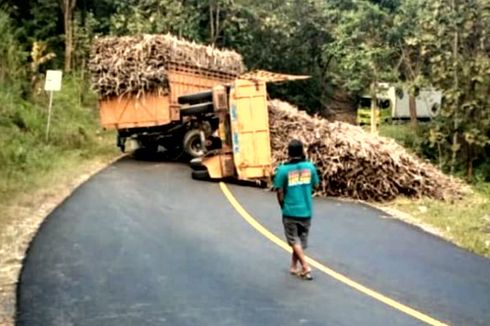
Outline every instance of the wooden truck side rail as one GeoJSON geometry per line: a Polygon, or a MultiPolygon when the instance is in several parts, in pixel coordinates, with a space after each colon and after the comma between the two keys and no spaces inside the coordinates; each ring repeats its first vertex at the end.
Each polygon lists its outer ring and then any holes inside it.
{"type": "Polygon", "coordinates": [[[147,93],[137,97],[133,95],[128,95],[99,101],[99,111],[101,124],[104,129],[127,129],[145,127],[152,127],[165,125],[180,120],[179,106],[177,100],[179,96],[211,89],[215,85],[231,82],[239,76],[233,74],[208,70],[192,66],[175,63],[168,63],[166,66],[170,90],[166,93],[161,94],[155,93],[147,93]]]}

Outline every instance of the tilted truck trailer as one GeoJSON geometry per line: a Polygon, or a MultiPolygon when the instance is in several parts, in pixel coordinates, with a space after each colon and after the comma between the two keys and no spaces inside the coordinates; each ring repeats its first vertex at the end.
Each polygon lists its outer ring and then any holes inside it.
{"type": "Polygon", "coordinates": [[[243,70],[241,57],[233,52],[195,44],[167,35],[145,35],[141,36],[119,38],[109,37],[98,40],[93,44],[90,65],[94,87],[99,96],[99,104],[100,122],[103,128],[117,130],[117,146],[124,152],[126,140],[130,138],[136,140],[139,146],[152,151],[162,151],[172,158],[180,157],[184,153],[192,157],[202,156],[205,151],[204,146],[212,146],[212,135],[218,127],[218,118],[212,112],[212,103],[200,102],[194,105],[180,105],[177,100],[188,93],[199,97],[199,93],[208,91],[217,85],[229,83],[236,79],[243,70]]]}

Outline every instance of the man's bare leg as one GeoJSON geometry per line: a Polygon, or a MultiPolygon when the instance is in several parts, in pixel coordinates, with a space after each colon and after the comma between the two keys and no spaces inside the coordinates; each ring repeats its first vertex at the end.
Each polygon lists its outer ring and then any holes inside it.
{"type": "Polygon", "coordinates": [[[311,270],[307,262],[306,261],[303,249],[301,245],[302,244],[294,244],[292,247],[293,251],[293,255],[295,254],[297,258],[300,262],[302,267],[302,272],[307,272],[311,270]]]}
{"type": "Polygon", "coordinates": [[[297,264],[299,260],[299,259],[294,250],[293,250],[292,254],[290,271],[292,274],[296,274],[298,272],[297,268],[297,264]]]}

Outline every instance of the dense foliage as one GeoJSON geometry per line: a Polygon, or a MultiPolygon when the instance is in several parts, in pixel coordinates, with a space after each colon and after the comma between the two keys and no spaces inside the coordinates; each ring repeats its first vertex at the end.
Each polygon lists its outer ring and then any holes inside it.
{"type": "Polygon", "coordinates": [[[24,1],[6,0],[0,16],[0,83],[20,82],[19,91],[26,98],[35,96],[44,70],[48,68],[62,68],[67,72],[73,70],[84,79],[91,40],[98,35],[119,35],[143,33],[170,33],[196,41],[234,49],[242,54],[249,69],[258,68],[287,73],[310,74],[312,79],[271,88],[272,96],[282,98],[313,112],[320,112],[328,116],[340,109],[355,108],[357,96],[379,82],[392,82],[409,88],[414,95],[421,87],[431,85],[443,91],[444,99],[441,115],[426,128],[424,145],[434,159],[449,171],[465,173],[469,177],[477,176],[490,179],[490,25],[490,4],[488,0],[273,0],[268,1],[250,0],[29,0],[24,1]]]}

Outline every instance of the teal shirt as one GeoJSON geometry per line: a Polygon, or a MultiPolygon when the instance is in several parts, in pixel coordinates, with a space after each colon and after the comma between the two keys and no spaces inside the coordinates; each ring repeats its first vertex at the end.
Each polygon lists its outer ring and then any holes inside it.
{"type": "Polygon", "coordinates": [[[306,161],[302,161],[295,163],[288,163],[278,166],[274,179],[274,188],[284,190],[284,204],[282,210],[283,216],[301,218],[308,218],[312,217],[312,196],[313,188],[319,184],[319,179],[317,171],[313,163],[306,161]]]}

